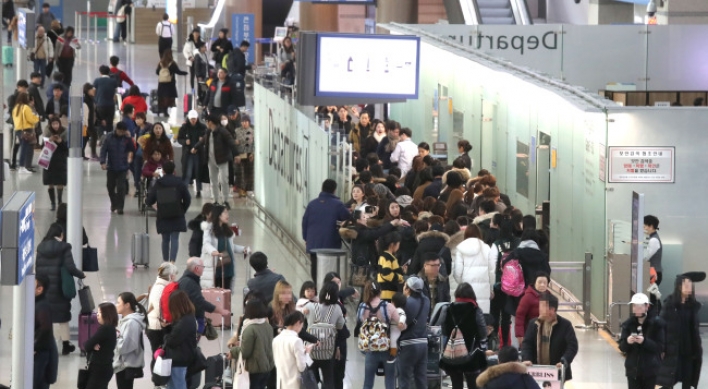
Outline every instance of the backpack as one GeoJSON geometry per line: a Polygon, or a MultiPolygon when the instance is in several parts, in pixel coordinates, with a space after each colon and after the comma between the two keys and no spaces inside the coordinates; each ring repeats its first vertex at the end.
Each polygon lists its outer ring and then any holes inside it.
{"type": "Polygon", "coordinates": [[[108,77],[116,81],[117,86],[120,87],[122,86],[122,82],[120,77],[123,72],[120,70],[117,72],[110,72],[108,77]]]}
{"type": "Polygon", "coordinates": [[[369,310],[369,317],[361,323],[358,336],[358,347],[361,352],[379,352],[388,351],[390,346],[390,339],[389,334],[390,320],[387,311],[387,302],[383,301],[375,308],[368,304],[361,303],[360,308],[362,314],[367,306],[369,310]],[[378,310],[382,308],[386,322],[380,321],[377,315],[378,310]]]}
{"type": "Polygon", "coordinates": [[[170,323],[172,322],[172,317],[169,310],[169,298],[173,292],[179,289],[179,284],[176,282],[172,282],[164,287],[162,294],[160,297],[160,302],[159,306],[160,312],[160,316],[165,322],[170,323]]]}
{"type": "Polygon", "coordinates": [[[320,310],[321,304],[315,305],[314,320],[314,324],[310,325],[307,331],[319,340],[319,343],[314,346],[311,352],[311,356],[313,360],[331,360],[333,357],[335,349],[335,343],[337,332],[335,325],[329,323],[329,321],[333,312],[335,305],[330,305],[329,310],[323,322],[320,316],[320,310]]]}
{"type": "Polygon", "coordinates": [[[158,75],[158,82],[161,83],[168,83],[172,81],[172,76],[170,71],[169,66],[165,67],[160,64],[160,69],[158,75]]]}
{"type": "Polygon", "coordinates": [[[525,287],[525,281],[522,267],[517,257],[513,255],[514,251],[511,251],[503,254],[501,262],[502,275],[501,278],[501,288],[503,292],[512,297],[519,297],[524,293],[525,287]]]}
{"type": "Polygon", "coordinates": [[[175,187],[165,187],[157,189],[157,217],[161,219],[170,218],[174,218],[182,216],[181,202],[179,196],[175,187]]]}
{"type": "Polygon", "coordinates": [[[229,59],[230,55],[231,54],[227,53],[223,56],[221,63],[221,67],[224,69],[228,69],[229,59]]]}
{"type": "MultiPolygon", "coordinates": [[[[454,366],[471,365],[471,370],[483,369],[486,368],[486,357],[483,351],[479,348],[475,348],[471,352],[468,347],[463,334],[459,327],[459,323],[451,312],[451,316],[454,327],[446,344],[442,353],[440,364],[442,366],[454,366]]],[[[476,343],[476,337],[469,342],[474,348],[476,343]]]]}

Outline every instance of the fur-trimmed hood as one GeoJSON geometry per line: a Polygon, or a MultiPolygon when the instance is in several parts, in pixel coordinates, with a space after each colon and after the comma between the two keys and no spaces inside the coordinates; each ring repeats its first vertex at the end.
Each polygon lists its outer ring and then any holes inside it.
{"type": "Polygon", "coordinates": [[[493,366],[488,368],[477,377],[476,381],[477,387],[481,388],[485,386],[492,381],[506,374],[517,374],[521,375],[527,373],[527,367],[521,363],[517,362],[509,362],[493,366]]]}
{"type": "Polygon", "coordinates": [[[492,219],[498,212],[493,212],[480,216],[475,217],[473,221],[473,224],[478,224],[486,220],[492,219]]]}
{"type": "Polygon", "coordinates": [[[344,239],[353,240],[357,238],[358,236],[358,231],[354,228],[346,227],[344,228],[340,228],[339,231],[340,236],[344,239]]]}
{"type": "Polygon", "coordinates": [[[202,231],[206,231],[211,230],[212,224],[212,223],[205,221],[204,221],[200,224],[202,231]]]}
{"type": "Polygon", "coordinates": [[[450,240],[450,236],[440,231],[437,231],[433,230],[431,231],[427,231],[417,235],[417,239],[419,243],[422,239],[430,238],[439,238],[444,240],[446,245],[450,240]]]}
{"type": "Polygon", "coordinates": [[[464,235],[465,231],[461,230],[451,236],[450,237],[449,241],[446,243],[446,247],[453,249],[462,242],[464,241],[464,235]]]}

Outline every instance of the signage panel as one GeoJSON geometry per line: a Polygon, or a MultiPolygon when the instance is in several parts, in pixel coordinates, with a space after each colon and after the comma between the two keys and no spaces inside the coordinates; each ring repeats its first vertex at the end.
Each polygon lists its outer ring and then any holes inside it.
{"type": "Polygon", "coordinates": [[[30,48],[34,47],[35,41],[35,13],[31,10],[24,8],[19,8],[16,13],[17,19],[17,24],[18,44],[24,49],[30,48]]]}
{"type": "Polygon", "coordinates": [[[331,34],[318,34],[316,87],[315,96],[407,99],[418,99],[419,63],[420,37],[410,36],[331,34]]]}
{"type": "Polygon", "coordinates": [[[611,146],[609,149],[609,183],[675,183],[674,173],[675,169],[675,147],[629,147],[611,146]]]}
{"type": "Polygon", "coordinates": [[[0,217],[2,240],[2,247],[0,251],[0,259],[2,263],[2,271],[0,278],[1,285],[20,285],[27,274],[31,273],[34,265],[35,245],[34,239],[35,233],[35,222],[34,218],[35,204],[35,192],[15,192],[9,200],[0,211],[0,217]]]}
{"type": "Polygon", "coordinates": [[[549,388],[554,389],[563,389],[563,384],[562,377],[560,377],[559,370],[556,366],[548,365],[534,365],[527,368],[527,373],[533,377],[533,378],[540,387],[545,389],[549,388]]]}
{"type": "Polygon", "coordinates": [[[231,26],[232,36],[231,40],[234,48],[238,48],[241,42],[245,40],[251,44],[245,54],[247,63],[255,63],[255,14],[232,14],[232,22],[231,26]]]}

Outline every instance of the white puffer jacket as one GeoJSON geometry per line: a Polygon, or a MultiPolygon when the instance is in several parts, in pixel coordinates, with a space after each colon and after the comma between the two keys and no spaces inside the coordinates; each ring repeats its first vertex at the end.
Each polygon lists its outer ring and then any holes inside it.
{"type": "Polygon", "coordinates": [[[492,289],[495,281],[495,261],[490,260],[489,255],[490,248],[483,241],[476,238],[469,238],[460,243],[457,248],[453,263],[452,270],[454,280],[459,284],[466,282],[472,286],[476,294],[478,306],[486,313],[490,313],[490,301],[492,289]]]}
{"type": "Polygon", "coordinates": [[[163,329],[160,321],[161,311],[160,302],[163,290],[171,282],[158,277],[150,291],[148,299],[148,329],[153,330],[159,330],[163,329]]]}
{"type": "MultiPolygon", "coordinates": [[[[215,284],[214,278],[215,274],[214,260],[211,254],[215,251],[218,251],[218,239],[212,232],[212,223],[206,222],[201,222],[201,228],[203,232],[203,242],[201,256],[204,266],[204,271],[200,279],[200,285],[203,289],[214,288],[215,284]]],[[[243,253],[246,247],[234,244],[232,236],[228,241],[234,254],[243,253]]]]}

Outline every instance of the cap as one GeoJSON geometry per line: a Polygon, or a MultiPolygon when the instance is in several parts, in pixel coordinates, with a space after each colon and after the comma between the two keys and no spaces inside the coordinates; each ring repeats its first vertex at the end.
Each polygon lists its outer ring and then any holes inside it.
{"type": "Polygon", "coordinates": [[[413,198],[410,196],[406,195],[402,195],[402,196],[397,197],[396,201],[401,207],[405,207],[411,205],[413,198]]]}
{"type": "Polygon", "coordinates": [[[190,110],[188,113],[187,118],[190,119],[197,119],[199,116],[198,112],[195,110],[190,110]]]}
{"type": "Polygon", "coordinates": [[[238,108],[234,106],[229,106],[227,110],[228,115],[232,115],[240,113],[239,112],[238,108]]]}
{"type": "Polygon", "coordinates": [[[650,304],[649,298],[643,293],[637,293],[632,296],[630,303],[631,304],[650,304]]]}
{"type": "Polygon", "coordinates": [[[420,278],[416,276],[410,276],[406,281],[406,286],[410,289],[416,292],[422,292],[424,285],[423,280],[420,278]]]}

